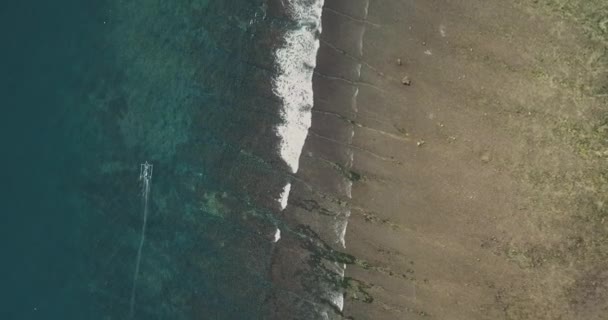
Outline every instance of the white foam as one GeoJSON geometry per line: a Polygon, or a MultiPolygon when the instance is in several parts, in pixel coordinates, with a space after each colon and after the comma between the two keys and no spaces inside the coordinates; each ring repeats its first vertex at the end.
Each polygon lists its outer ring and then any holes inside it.
{"type": "MultiPolygon", "coordinates": [[[[321,31],[321,17],[324,0],[285,0],[288,12],[294,20],[298,22],[298,28],[288,31],[285,36],[285,45],[276,51],[275,56],[279,71],[273,82],[273,91],[283,102],[281,113],[283,123],[277,126],[276,130],[280,140],[280,155],[290,168],[293,173],[297,173],[299,166],[299,160],[311,123],[313,103],[314,102],[312,81],[319,45],[319,35],[321,31]]],[[[333,305],[342,310],[344,306],[344,294],[340,291],[333,291],[328,293],[333,305]]],[[[287,182],[278,200],[283,211],[287,206],[291,185],[287,182]]],[[[343,248],[347,221],[337,224],[339,238],[343,248]]],[[[342,278],[344,277],[345,264],[337,267],[342,278]]],[[[351,193],[351,186],[349,185],[346,190],[349,197],[351,193]]],[[[278,228],[274,239],[280,238],[280,232],[278,228]]],[[[323,318],[328,318],[327,313],[323,313],[323,318]]],[[[356,103],[352,107],[356,109],[356,103]]]]}
{"type": "Polygon", "coordinates": [[[287,183],[284,187],[282,192],[278,201],[279,201],[281,207],[281,211],[285,209],[287,207],[288,201],[289,196],[291,187],[291,183],[287,183]]]}
{"type": "Polygon", "coordinates": [[[333,305],[337,307],[341,311],[343,311],[344,305],[344,295],[340,292],[336,292],[332,298],[332,301],[333,305]]]}
{"type": "Polygon", "coordinates": [[[285,45],[276,51],[275,56],[279,71],[274,80],[274,92],[283,102],[281,114],[284,122],[277,127],[277,133],[280,139],[280,155],[294,174],[298,171],[300,157],[311,123],[311,110],[313,106],[313,97],[312,80],[319,43],[318,35],[321,31],[321,19],[323,0],[310,1],[300,0],[288,0],[286,4],[288,11],[298,24],[296,29],[288,31],[285,36],[285,45]]]}
{"type": "Polygon", "coordinates": [[[277,228],[274,235],[273,242],[275,243],[279,241],[281,237],[281,232],[279,228],[277,228]]]}
{"type": "MultiPolygon", "coordinates": [[[[285,45],[276,51],[275,56],[279,71],[273,82],[273,91],[283,102],[281,113],[284,122],[275,129],[280,139],[280,155],[290,168],[293,173],[297,173],[299,166],[299,160],[311,123],[311,110],[313,106],[313,95],[312,80],[319,44],[318,35],[321,31],[321,17],[324,0],[308,0],[287,0],[286,8],[288,12],[297,23],[297,28],[286,33],[285,38],[285,45]]],[[[284,188],[278,200],[281,206],[281,210],[285,209],[287,205],[291,184],[288,183],[284,188]]]]}

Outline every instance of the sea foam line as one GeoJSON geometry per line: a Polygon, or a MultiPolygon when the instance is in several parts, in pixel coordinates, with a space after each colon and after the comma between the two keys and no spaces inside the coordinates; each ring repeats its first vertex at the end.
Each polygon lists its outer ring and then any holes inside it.
{"type": "MultiPolygon", "coordinates": [[[[311,124],[313,101],[313,94],[312,79],[316,62],[317,53],[320,45],[319,38],[321,31],[321,19],[324,0],[314,0],[310,1],[300,0],[287,0],[286,8],[291,16],[297,23],[297,28],[288,31],[285,35],[285,45],[275,52],[275,59],[280,73],[273,80],[273,91],[282,101],[281,115],[284,122],[276,127],[276,131],[280,139],[280,155],[295,175],[299,168],[299,159],[311,124]]],[[[286,208],[292,184],[286,183],[278,200],[282,212],[286,208]]],[[[275,237],[275,243],[281,237],[275,237]]],[[[280,236],[280,230],[276,230],[280,236]]]]}
{"type": "Polygon", "coordinates": [[[321,17],[324,0],[309,1],[301,0],[287,0],[288,13],[297,21],[297,28],[288,31],[285,36],[285,45],[276,51],[275,56],[279,70],[279,74],[274,80],[274,93],[283,101],[283,107],[281,113],[284,122],[277,127],[277,133],[280,139],[280,155],[290,168],[293,173],[297,173],[299,166],[299,160],[311,123],[311,110],[313,106],[313,94],[312,79],[319,47],[319,35],[321,31],[321,17]]]}
{"type": "MultiPolygon", "coordinates": [[[[287,0],[287,9],[298,25],[296,29],[288,31],[285,36],[285,45],[276,51],[275,57],[280,73],[274,80],[274,93],[283,101],[283,108],[281,114],[284,122],[277,127],[277,133],[280,139],[280,154],[293,173],[297,173],[299,166],[299,160],[311,123],[314,96],[312,82],[313,75],[316,64],[317,54],[320,44],[319,36],[322,30],[321,22],[324,0],[287,0]]],[[[346,221],[336,224],[336,233],[343,248],[345,247],[345,234],[349,214],[346,213],[346,221]]],[[[344,296],[342,292],[337,291],[328,293],[331,297],[332,302],[339,310],[343,310],[344,304],[344,296]]],[[[281,210],[285,209],[288,203],[291,184],[287,183],[278,200],[281,210]]],[[[346,193],[349,198],[351,197],[352,184],[349,180],[346,186],[346,193]]],[[[343,279],[346,265],[338,266],[338,272],[343,279]]],[[[358,89],[353,98],[353,108],[356,112],[356,97],[358,89]]],[[[280,230],[276,229],[279,237],[275,237],[275,243],[280,237],[280,230]]],[[[352,153],[350,162],[352,166],[352,153]]]]}

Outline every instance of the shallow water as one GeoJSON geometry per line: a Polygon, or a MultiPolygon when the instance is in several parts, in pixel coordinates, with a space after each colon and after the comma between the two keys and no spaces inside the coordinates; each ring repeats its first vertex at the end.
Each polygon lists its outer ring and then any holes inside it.
{"type": "Polygon", "coordinates": [[[1,319],[200,319],[262,319],[273,313],[273,299],[290,289],[275,288],[272,278],[277,242],[284,236],[308,244],[307,228],[284,223],[283,210],[289,205],[290,185],[295,182],[299,156],[310,122],[312,95],[311,77],[316,54],[321,2],[314,0],[293,0],[301,10],[289,11],[271,0],[178,0],[174,1],[106,0],[94,4],[72,0],[61,0],[50,3],[19,3],[0,6],[0,24],[4,41],[0,57],[3,71],[0,75],[2,161],[2,250],[5,259],[0,272],[5,277],[0,297],[1,319]],[[146,222],[139,165],[149,160],[155,167],[148,186],[146,222]]]}
{"type": "Polygon", "coordinates": [[[3,106],[2,126],[2,250],[5,258],[1,273],[5,276],[1,298],[2,319],[127,319],[142,220],[139,165],[146,160],[155,164],[150,187],[150,207],[134,306],[134,319],[188,319],[203,316],[220,319],[260,318],[263,313],[263,303],[270,286],[267,274],[277,223],[272,212],[281,205],[276,201],[287,180],[287,166],[278,156],[278,138],[273,128],[280,122],[279,105],[270,88],[272,39],[263,1],[131,1],[109,0],[92,5],[85,1],[64,0],[47,3],[20,2],[0,7],[4,45],[0,56],[3,66],[0,78],[3,106]]]}

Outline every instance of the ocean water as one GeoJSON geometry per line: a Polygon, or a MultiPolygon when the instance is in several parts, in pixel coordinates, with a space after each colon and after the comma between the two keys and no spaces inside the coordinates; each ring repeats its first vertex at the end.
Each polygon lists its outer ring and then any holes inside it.
{"type": "Polygon", "coordinates": [[[312,103],[311,81],[318,41],[321,1],[216,0],[115,0],[93,1],[60,0],[54,1],[19,1],[0,5],[0,31],[3,41],[0,53],[1,142],[1,204],[2,288],[0,292],[0,319],[264,319],[273,285],[270,266],[276,243],[285,232],[279,213],[287,206],[291,184],[310,122],[312,103]],[[139,165],[147,161],[154,165],[147,195],[142,194],[139,165]],[[145,198],[148,206],[142,243],[145,198]],[[136,268],[140,242],[142,259],[136,268]]]}

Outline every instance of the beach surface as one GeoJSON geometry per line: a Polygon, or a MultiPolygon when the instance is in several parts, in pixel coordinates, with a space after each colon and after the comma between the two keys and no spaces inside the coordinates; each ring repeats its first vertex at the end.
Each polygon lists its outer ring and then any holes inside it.
{"type": "MultiPolygon", "coordinates": [[[[300,181],[295,182],[286,217],[294,225],[307,223],[330,249],[347,253],[328,260],[347,267],[339,286],[345,291],[344,301],[331,303],[340,317],[352,319],[606,319],[608,308],[608,226],[605,202],[608,188],[605,164],[608,149],[605,101],[607,96],[605,38],[607,21],[601,18],[607,7],[598,2],[561,1],[437,0],[326,0],[323,15],[323,30],[313,85],[315,92],[312,125],[300,162],[300,181]],[[344,241],[329,231],[329,221],[343,221],[340,217],[349,218],[344,241]],[[313,193],[307,185],[320,185],[313,193]]],[[[290,248],[291,271],[297,272],[312,254],[290,248]]],[[[288,282],[288,272],[274,270],[275,283],[288,282]]],[[[294,298],[279,298],[293,306],[294,298]]]]}

